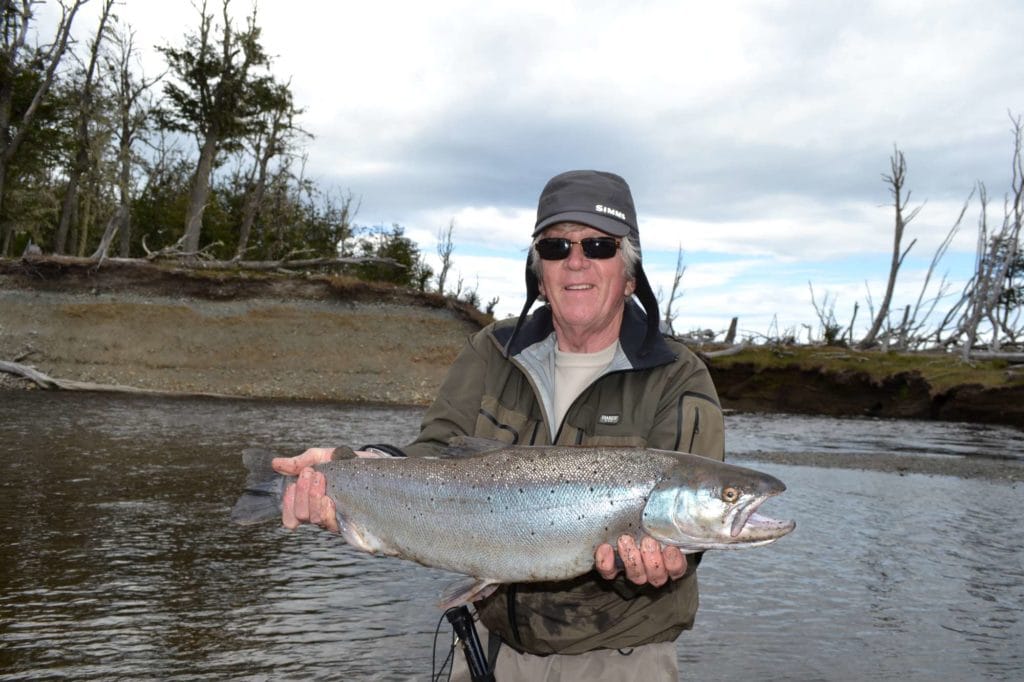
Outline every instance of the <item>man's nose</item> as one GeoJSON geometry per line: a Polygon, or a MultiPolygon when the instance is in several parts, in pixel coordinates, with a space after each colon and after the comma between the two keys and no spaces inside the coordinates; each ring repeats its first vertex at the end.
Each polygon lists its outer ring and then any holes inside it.
{"type": "Polygon", "coordinates": [[[578,242],[570,243],[570,251],[567,259],[567,265],[574,269],[580,269],[586,266],[589,260],[584,254],[582,244],[578,242]]]}

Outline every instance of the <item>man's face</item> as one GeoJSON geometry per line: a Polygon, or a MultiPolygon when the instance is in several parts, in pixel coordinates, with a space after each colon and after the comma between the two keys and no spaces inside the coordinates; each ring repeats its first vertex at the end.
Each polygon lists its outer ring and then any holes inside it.
{"type": "MultiPolygon", "coordinates": [[[[583,253],[581,245],[573,243],[569,256],[562,260],[542,260],[540,290],[552,308],[556,330],[584,336],[610,336],[612,341],[617,338],[624,308],[625,298],[633,294],[634,282],[626,277],[625,266],[620,252],[607,259],[589,259],[583,253]]],[[[605,233],[590,227],[562,222],[546,230],[540,237],[563,237],[575,242],[589,237],[608,237],[605,233]]]]}

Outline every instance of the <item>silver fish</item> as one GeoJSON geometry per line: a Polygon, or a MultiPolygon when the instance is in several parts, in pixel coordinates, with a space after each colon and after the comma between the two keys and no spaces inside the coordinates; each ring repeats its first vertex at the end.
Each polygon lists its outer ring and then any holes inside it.
{"type": "MultiPolygon", "coordinates": [[[[765,500],[786,490],[783,483],[768,474],[694,455],[651,449],[602,447],[510,446],[470,438],[453,440],[452,452],[465,456],[442,458],[349,458],[316,465],[326,476],[328,494],[335,502],[341,534],[349,545],[366,552],[397,557],[470,576],[472,580],[453,589],[441,600],[444,608],[480,599],[502,583],[566,580],[592,570],[595,550],[600,543],[614,544],[619,536],[647,534],[686,553],[766,545],[793,531],[796,523],[763,517],[755,512],[765,500]]],[[[246,490],[232,511],[232,521],[244,525],[280,517],[281,496],[292,478],[275,473],[270,466],[273,453],[248,449],[242,457],[250,472],[246,490]]]]}

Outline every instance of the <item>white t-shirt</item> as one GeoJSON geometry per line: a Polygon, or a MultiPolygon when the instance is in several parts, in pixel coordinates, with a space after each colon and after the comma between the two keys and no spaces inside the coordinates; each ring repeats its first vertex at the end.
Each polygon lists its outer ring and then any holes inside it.
{"type": "Polygon", "coordinates": [[[618,340],[604,349],[591,353],[580,353],[566,352],[555,349],[554,413],[555,423],[554,431],[557,432],[567,411],[575,399],[598,377],[604,372],[614,358],[618,345],[618,340]]]}

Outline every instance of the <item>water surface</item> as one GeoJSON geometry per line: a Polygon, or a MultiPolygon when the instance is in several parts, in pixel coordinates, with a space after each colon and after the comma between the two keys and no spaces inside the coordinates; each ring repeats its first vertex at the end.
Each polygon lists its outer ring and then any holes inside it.
{"type": "MultiPolygon", "coordinates": [[[[19,391],[0,395],[0,680],[27,679],[429,679],[438,612],[433,599],[453,576],[404,562],[355,553],[335,537],[311,528],[290,533],[272,525],[240,529],[226,519],[244,477],[238,453],[255,444],[294,454],[307,446],[408,441],[417,431],[421,410],[329,404],[165,399],[19,391]]],[[[695,629],[679,638],[680,665],[687,680],[1018,679],[1024,676],[1024,558],[1018,544],[1024,486],[1008,482],[755,462],[751,465],[783,478],[790,489],[764,512],[797,519],[797,531],[773,546],[745,551],[708,553],[700,570],[702,604],[695,629]]],[[[1024,439],[1013,428],[730,414],[726,428],[733,460],[764,450],[925,454],[938,457],[1024,457],[1024,439]]]]}

